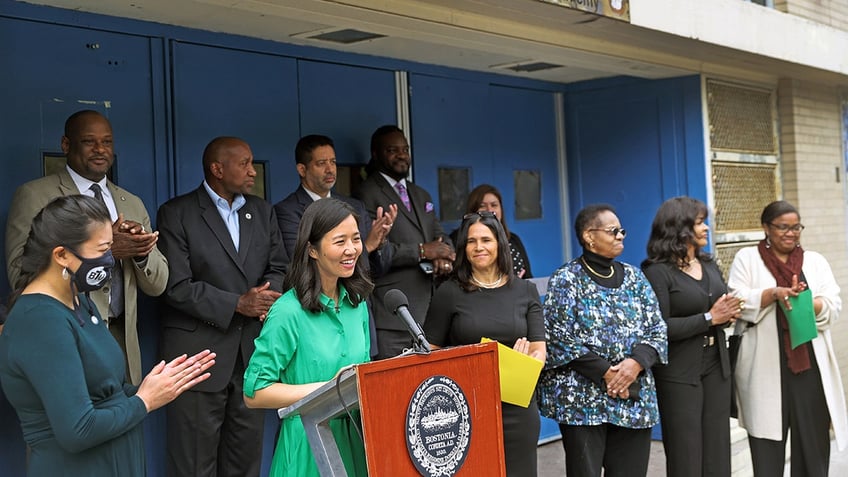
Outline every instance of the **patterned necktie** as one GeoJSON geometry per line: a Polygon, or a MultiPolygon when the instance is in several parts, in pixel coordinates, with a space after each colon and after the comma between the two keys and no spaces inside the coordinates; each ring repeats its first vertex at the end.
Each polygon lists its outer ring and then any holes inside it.
{"type": "Polygon", "coordinates": [[[105,204],[105,201],[103,196],[101,187],[97,183],[93,183],[90,187],[90,189],[93,193],[95,198],[105,204]]]}
{"type": "Polygon", "coordinates": [[[395,184],[395,188],[397,191],[403,203],[407,210],[411,212],[411,204],[409,196],[407,192],[407,188],[401,183],[399,182],[395,184]]]}
{"type": "MultiPolygon", "coordinates": [[[[124,311],[123,294],[123,285],[122,270],[120,261],[116,260],[112,270],[110,283],[109,320],[122,315],[124,311]]],[[[107,204],[103,196],[102,189],[99,184],[94,183],[89,187],[93,193],[95,198],[105,205],[107,204]]],[[[107,319],[107,327],[109,322],[107,319]]]]}

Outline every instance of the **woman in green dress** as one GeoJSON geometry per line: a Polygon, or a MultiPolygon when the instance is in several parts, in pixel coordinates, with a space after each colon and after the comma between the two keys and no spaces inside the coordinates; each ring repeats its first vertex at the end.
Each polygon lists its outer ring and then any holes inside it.
{"type": "MultiPolygon", "coordinates": [[[[300,223],[294,255],[284,288],[289,289],[270,309],[245,374],[244,385],[245,401],[248,407],[275,409],[291,405],[333,378],[342,367],[369,361],[370,346],[366,298],[373,288],[364,267],[363,248],[356,214],[350,206],[335,199],[319,199],[306,209],[300,223]]],[[[271,476],[319,476],[318,470],[299,415],[283,419],[272,463],[271,476]]],[[[356,428],[358,424],[347,417],[340,417],[330,423],[349,477],[367,475],[363,443],[356,428]]]]}
{"type": "Polygon", "coordinates": [[[123,353],[87,295],[109,282],[114,261],[111,254],[112,230],[109,213],[101,201],[81,195],[59,197],[49,203],[35,218],[21,258],[21,278],[11,301],[10,312],[0,340],[0,380],[6,395],[18,414],[25,439],[31,451],[27,473],[31,476],[145,476],[145,461],[141,422],[147,414],[171,401],[184,391],[209,377],[208,368],[213,365],[215,355],[207,350],[189,358],[184,355],[170,362],[157,364],[137,388],[127,383],[123,353]]]}

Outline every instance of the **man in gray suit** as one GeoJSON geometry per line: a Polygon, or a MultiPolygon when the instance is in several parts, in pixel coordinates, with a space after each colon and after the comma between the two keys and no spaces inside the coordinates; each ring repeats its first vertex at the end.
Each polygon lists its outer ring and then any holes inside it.
{"type": "Polygon", "coordinates": [[[74,113],[66,121],[61,146],[67,158],[67,167],[59,172],[24,184],[17,189],[10,208],[6,228],[6,254],[8,279],[13,289],[19,288],[20,268],[18,261],[28,236],[33,218],[48,203],[57,197],[78,194],[88,195],[104,201],[113,219],[113,243],[111,249],[116,262],[111,284],[90,295],[102,318],[106,319],[110,331],[121,346],[126,356],[128,381],[138,385],[141,381],[141,360],[137,328],[137,288],[151,296],[158,296],[164,291],[168,278],[168,267],[164,257],[157,248],[158,232],[153,232],[147,211],[141,199],[111,182],[106,176],[114,161],[112,128],[108,120],[97,111],[85,110],[74,113]]]}
{"type": "Polygon", "coordinates": [[[262,199],[249,194],[256,177],[251,149],[243,140],[232,137],[220,137],[210,141],[203,154],[204,181],[196,190],[170,200],[160,207],[157,219],[161,234],[160,247],[169,261],[170,275],[163,302],[161,351],[166,359],[209,348],[217,353],[216,364],[209,379],[183,394],[167,407],[167,468],[169,476],[253,477],[260,474],[264,411],[246,408],[243,398],[244,371],[254,350],[254,342],[270,307],[280,295],[287,261],[275,215],[271,205],[262,199]]]}
{"type": "Polygon", "coordinates": [[[373,302],[379,352],[378,359],[396,356],[406,348],[412,347],[412,339],[401,320],[385,307],[382,299],[388,290],[398,288],[408,296],[410,313],[421,324],[425,319],[434,287],[433,275],[450,275],[455,253],[435,214],[435,208],[429,193],[406,179],[409,174],[411,160],[408,143],[402,131],[395,126],[389,125],[377,129],[371,137],[371,172],[357,192],[357,197],[364,202],[368,211],[374,216],[379,208],[397,207],[398,213],[388,237],[388,245],[392,255],[391,268],[375,281],[373,302]]]}

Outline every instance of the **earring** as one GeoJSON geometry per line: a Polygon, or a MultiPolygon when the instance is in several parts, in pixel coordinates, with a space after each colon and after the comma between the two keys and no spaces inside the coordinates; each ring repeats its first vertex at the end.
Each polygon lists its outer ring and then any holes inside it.
{"type": "Polygon", "coordinates": [[[595,247],[595,243],[594,242],[590,242],[589,247],[593,249],[595,247]]]}
{"type": "Polygon", "coordinates": [[[796,243],[796,248],[800,248],[801,246],[800,242],[796,243]]]}
{"type": "Polygon", "coordinates": [[[69,280],[69,273],[67,269],[68,268],[63,268],[62,271],[62,279],[66,281],[69,280]]]}
{"type": "Polygon", "coordinates": [[[771,244],[770,239],[769,237],[766,237],[766,245],[765,245],[767,249],[770,248],[771,248],[771,244]]]}

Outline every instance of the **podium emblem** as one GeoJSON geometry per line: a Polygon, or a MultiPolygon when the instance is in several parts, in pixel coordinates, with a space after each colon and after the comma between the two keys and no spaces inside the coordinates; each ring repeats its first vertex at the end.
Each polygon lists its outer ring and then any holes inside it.
{"type": "Polygon", "coordinates": [[[406,438],[407,448],[413,464],[422,476],[429,477],[454,476],[464,463],[470,443],[471,429],[470,409],[465,394],[456,382],[447,376],[437,375],[426,379],[418,386],[408,406],[406,438]]]}

